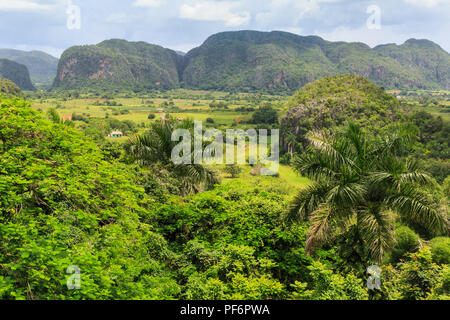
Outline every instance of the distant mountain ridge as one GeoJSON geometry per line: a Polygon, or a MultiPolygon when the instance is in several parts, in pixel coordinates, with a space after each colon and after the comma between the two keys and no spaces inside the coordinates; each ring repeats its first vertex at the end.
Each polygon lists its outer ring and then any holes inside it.
{"type": "Polygon", "coordinates": [[[32,82],[36,85],[42,87],[49,87],[53,84],[57,71],[58,59],[44,52],[40,51],[26,51],[11,49],[0,49],[0,59],[7,59],[24,65],[28,68],[32,82]]]}
{"type": "Polygon", "coordinates": [[[35,88],[32,83],[30,77],[29,72],[26,66],[7,59],[0,59],[0,77],[11,81],[23,90],[28,90],[32,91],[36,89],[35,88]]]}
{"type": "Polygon", "coordinates": [[[419,40],[411,39],[400,45],[390,44],[377,46],[373,49],[362,43],[330,42],[316,36],[301,36],[285,32],[236,31],[219,33],[211,36],[199,47],[193,49],[183,56],[172,50],[142,42],[131,42],[116,39],[105,41],[97,45],[73,47],[65,51],[60,60],[54,88],[72,89],[94,87],[134,88],[183,87],[196,89],[292,91],[323,77],[345,74],[355,74],[366,77],[375,83],[388,89],[443,89],[450,90],[450,55],[436,44],[428,40],[419,40]]]}

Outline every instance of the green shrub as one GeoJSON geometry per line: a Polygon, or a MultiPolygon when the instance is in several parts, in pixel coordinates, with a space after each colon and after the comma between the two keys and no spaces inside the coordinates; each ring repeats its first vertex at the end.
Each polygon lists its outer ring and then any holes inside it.
{"type": "Polygon", "coordinates": [[[447,177],[444,181],[442,186],[444,193],[449,200],[450,198],[450,176],[447,176],[447,177]]]}
{"type": "Polygon", "coordinates": [[[225,172],[231,176],[231,178],[237,178],[241,174],[242,170],[238,165],[232,164],[231,165],[227,165],[225,169],[225,172]]]}
{"type": "Polygon", "coordinates": [[[406,226],[401,226],[395,230],[395,238],[397,243],[395,247],[392,251],[392,262],[396,262],[406,254],[412,252],[418,248],[420,238],[413,230],[406,226]]]}
{"type": "Polygon", "coordinates": [[[439,237],[432,239],[431,244],[430,243],[432,253],[433,261],[439,264],[450,264],[450,238],[448,237],[439,237]]]}

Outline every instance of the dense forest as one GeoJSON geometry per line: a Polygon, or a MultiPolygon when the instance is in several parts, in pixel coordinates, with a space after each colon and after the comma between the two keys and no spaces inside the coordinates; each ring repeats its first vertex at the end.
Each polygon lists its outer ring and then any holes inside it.
{"type": "MultiPolygon", "coordinates": [[[[112,91],[100,91],[101,96],[74,91],[23,93],[10,81],[0,80],[0,299],[124,299],[257,300],[261,299],[318,300],[448,300],[450,296],[450,246],[448,212],[450,193],[449,166],[449,124],[447,119],[428,112],[424,105],[414,106],[387,93],[384,89],[356,74],[323,78],[305,86],[285,101],[282,96],[224,94],[169,91],[127,92],[124,96],[112,91]],[[210,166],[202,164],[176,165],[170,159],[175,142],[170,139],[174,129],[194,130],[191,114],[200,117],[211,127],[223,131],[233,128],[281,129],[283,171],[269,178],[258,175],[259,166],[210,166]],[[372,290],[367,286],[368,266],[380,267],[382,278],[381,288],[372,290]],[[81,270],[82,284],[76,291],[67,287],[67,271],[72,265],[81,270]],[[125,134],[123,141],[106,137],[113,129],[125,134]]],[[[141,43],[141,51],[171,64],[175,55],[141,43]]],[[[110,41],[97,48],[88,48],[94,56],[109,54],[114,60],[123,58],[108,48],[110,41]]],[[[136,54],[127,43],[117,42],[136,54]]]]}

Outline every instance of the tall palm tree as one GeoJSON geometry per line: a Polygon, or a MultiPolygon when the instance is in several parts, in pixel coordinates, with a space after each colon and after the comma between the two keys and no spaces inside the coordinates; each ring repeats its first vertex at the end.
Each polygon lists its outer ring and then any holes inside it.
{"type": "Polygon", "coordinates": [[[369,137],[354,124],[350,124],[344,133],[332,135],[326,131],[308,134],[309,152],[301,155],[294,161],[296,168],[300,173],[313,181],[312,185],[300,192],[291,205],[290,217],[311,222],[305,249],[310,253],[335,237],[348,231],[351,226],[355,227],[371,257],[380,261],[386,251],[392,248],[395,242],[393,235],[393,223],[397,215],[422,226],[433,232],[448,233],[449,227],[446,212],[430,196],[426,189],[435,186],[435,181],[426,174],[418,170],[416,163],[402,156],[413,136],[398,130],[388,135],[376,137],[369,137]]]}
{"type": "MultiPolygon", "coordinates": [[[[211,169],[201,164],[174,164],[172,160],[172,151],[178,143],[171,140],[172,132],[176,129],[187,129],[193,132],[193,122],[189,120],[185,120],[180,123],[174,119],[169,117],[163,121],[157,121],[152,123],[149,131],[139,136],[134,137],[126,144],[125,149],[128,155],[132,160],[143,166],[155,166],[160,170],[166,171],[176,176],[181,182],[181,195],[185,195],[189,193],[198,192],[201,187],[209,188],[218,183],[218,180],[211,169]]],[[[194,152],[192,152],[192,159],[194,159],[194,152]]]]}

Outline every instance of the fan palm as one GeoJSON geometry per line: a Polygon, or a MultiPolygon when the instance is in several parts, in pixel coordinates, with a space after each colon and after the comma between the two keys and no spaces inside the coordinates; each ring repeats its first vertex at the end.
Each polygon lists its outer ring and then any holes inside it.
{"type": "MultiPolygon", "coordinates": [[[[149,131],[142,135],[130,139],[125,148],[128,155],[132,160],[143,166],[155,166],[174,175],[179,179],[181,186],[181,195],[199,191],[201,186],[208,188],[219,182],[214,173],[210,168],[200,164],[174,164],[171,157],[172,151],[178,143],[171,140],[172,132],[176,129],[187,129],[193,132],[193,123],[189,120],[185,120],[180,123],[170,117],[164,121],[157,121],[152,123],[149,131]]],[[[192,152],[192,159],[194,159],[194,152],[192,152]]]]}
{"type": "Polygon", "coordinates": [[[306,243],[306,250],[310,253],[337,235],[346,232],[351,226],[356,228],[371,258],[381,260],[385,252],[393,247],[395,240],[393,236],[393,224],[396,214],[422,226],[433,232],[448,233],[448,225],[447,216],[437,203],[430,198],[427,187],[433,187],[435,183],[428,175],[418,170],[416,163],[402,156],[413,136],[399,130],[382,137],[369,137],[354,124],[349,124],[345,132],[337,135],[332,135],[326,132],[316,132],[308,135],[309,151],[295,159],[296,170],[313,181],[312,185],[300,192],[291,204],[290,217],[310,222],[309,234],[306,243]]]}

